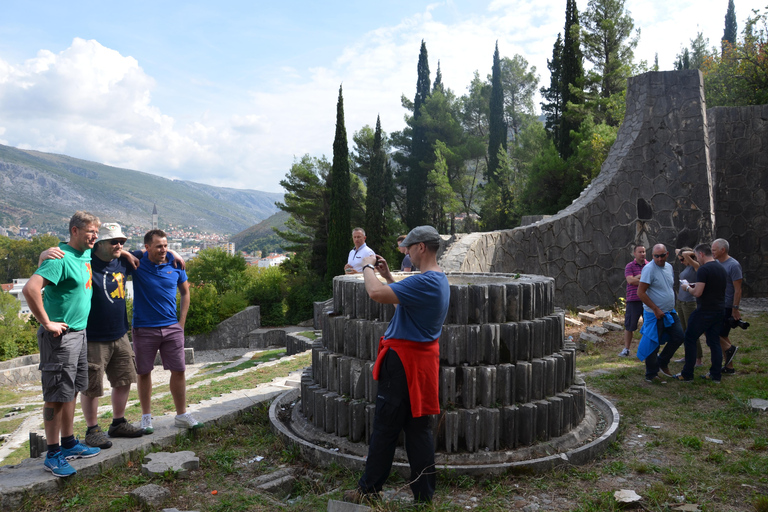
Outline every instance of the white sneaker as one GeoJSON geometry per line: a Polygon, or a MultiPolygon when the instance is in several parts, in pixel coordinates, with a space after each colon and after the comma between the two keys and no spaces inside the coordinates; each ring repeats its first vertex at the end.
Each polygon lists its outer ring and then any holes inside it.
{"type": "Polygon", "coordinates": [[[198,429],[204,427],[204,423],[198,421],[192,417],[190,413],[187,412],[182,414],[175,417],[175,426],[181,428],[194,429],[198,429]]]}
{"type": "Polygon", "coordinates": [[[142,415],[141,423],[140,428],[144,430],[144,434],[152,434],[154,430],[152,424],[152,416],[149,414],[145,415],[142,415]]]}
{"type": "Polygon", "coordinates": [[[626,348],[625,348],[617,355],[620,357],[629,357],[630,353],[628,349],[626,348]]]}

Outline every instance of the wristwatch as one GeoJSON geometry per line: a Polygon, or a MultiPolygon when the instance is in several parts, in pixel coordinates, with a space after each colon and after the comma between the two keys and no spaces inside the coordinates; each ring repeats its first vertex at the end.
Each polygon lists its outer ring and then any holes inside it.
{"type": "Polygon", "coordinates": [[[374,266],[370,264],[367,264],[363,266],[363,271],[366,268],[370,268],[375,271],[375,267],[374,266]]]}
{"type": "Polygon", "coordinates": [[[740,305],[734,305],[733,304],[732,309],[738,310],[740,309],[739,306],[740,305]]]}

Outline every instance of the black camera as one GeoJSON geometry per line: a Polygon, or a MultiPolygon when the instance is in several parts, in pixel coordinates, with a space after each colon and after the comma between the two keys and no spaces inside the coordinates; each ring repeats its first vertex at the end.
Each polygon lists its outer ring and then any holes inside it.
{"type": "Polygon", "coordinates": [[[734,329],[738,327],[745,330],[750,326],[750,324],[740,319],[738,320],[733,317],[729,317],[727,321],[730,328],[734,329]]]}

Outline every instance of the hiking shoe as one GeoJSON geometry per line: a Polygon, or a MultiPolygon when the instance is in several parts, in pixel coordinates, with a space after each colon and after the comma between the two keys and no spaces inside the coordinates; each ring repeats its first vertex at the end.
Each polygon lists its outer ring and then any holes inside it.
{"type": "Polygon", "coordinates": [[[667,382],[657,375],[656,376],[650,377],[645,377],[645,381],[652,384],[666,384],[667,382]]]}
{"type": "Polygon", "coordinates": [[[732,345],[731,347],[724,352],[724,361],[723,366],[728,366],[732,361],[735,355],[738,350],[738,346],[732,345]]]}
{"type": "Polygon", "coordinates": [[[708,374],[702,375],[699,377],[705,380],[710,381],[714,383],[720,384],[721,381],[719,379],[717,380],[713,379],[709,372],[708,374]]]}
{"type": "Polygon", "coordinates": [[[630,355],[629,349],[625,348],[617,355],[620,357],[629,357],[630,355]]]}
{"type": "Polygon", "coordinates": [[[677,381],[686,382],[693,382],[694,378],[688,378],[684,377],[681,373],[679,373],[672,376],[672,379],[677,381]]]}
{"type": "Polygon", "coordinates": [[[48,454],[44,462],[44,469],[50,472],[57,477],[67,477],[76,474],[76,470],[70,465],[62,454],[61,450],[59,450],[53,454],[48,454]]]}
{"type": "Polygon", "coordinates": [[[81,443],[78,438],[77,443],[74,447],[68,449],[63,447],[61,449],[62,456],[66,459],[69,460],[94,457],[100,453],[100,448],[87,446],[81,443]]]}
{"type": "Polygon", "coordinates": [[[112,443],[107,437],[98,424],[96,426],[86,431],[85,442],[88,446],[95,447],[102,449],[106,449],[111,447],[112,443]]]}
{"type": "Polygon", "coordinates": [[[137,427],[126,421],[125,421],[117,425],[111,425],[108,431],[110,437],[118,437],[133,438],[140,437],[146,433],[144,429],[137,427]]]}
{"type": "Polygon", "coordinates": [[[685,362],[685,358],[684,357],[679,359],[674,360],[675,363],[683,363],[685,362]]]}
{"type": "Polygon", "coordinates": [[[721,369],[721,373],[727,375],[732,375],[736,373],[735,369],[734,368],[730,368],[724,367],[721,369]]]}
{"type": "Polygon", "coordinates": [[[190,413],[187,412],[182,414],[175,417],[175,426],[181,428],[194,429],[198,429],[204,427],[204,423],[198,421],[192,417],[190,413]]]}
{"type": "Polygon", "coordinates": [[[673,375],[667,366],[664,366],[659,368],[660,373],[666,377],[672,378],[674,376],[673,375]]]}
{"type": "Polygon", "coordinates": [[[154,431],[152,424],[152,419],[151,415],[142,415],[140,427],[145,435],[148,434],[152,434],[154,431]]]}

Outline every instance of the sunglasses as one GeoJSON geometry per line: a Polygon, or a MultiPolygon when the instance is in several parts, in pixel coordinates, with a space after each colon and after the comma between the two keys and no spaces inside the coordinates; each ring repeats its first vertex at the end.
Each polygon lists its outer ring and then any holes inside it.
{"type": "Polygon", "coordinates": [[[109,241],[110,245],[115,246],[119,244],[120,245],[124,245],[125,242],[119,240],[113,239],[109,241]]]}
{"type": "Polygon", "coordinates": [[[653,258],[657,258],[659,259],[664,258],[666,257],[668,253],[664,253],[662,254],[655,254],[654,253],[653,258]]]}

